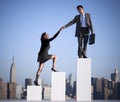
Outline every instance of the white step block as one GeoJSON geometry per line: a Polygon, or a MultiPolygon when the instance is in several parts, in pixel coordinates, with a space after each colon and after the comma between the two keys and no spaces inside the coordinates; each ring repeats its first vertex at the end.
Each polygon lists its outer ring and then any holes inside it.
{"type": "Polygon", "coordinates": [[[81,59],[77,59],[77,91],[76,89],[77,93],[77,101],[91,101],[91,59],[89,58],[79,58],[81,59]]]}
{"type": "Polygon", "coordinates": [[[42,97],[42,86],[27,86],[27,101],[41,101],[42,97]]]}
{"type": "Polygon", "coordinates": [[[52,82],[51,95],[51,101],[65,101],[65,87],[66,73],[64,72],[52,72],[52,82]]]}

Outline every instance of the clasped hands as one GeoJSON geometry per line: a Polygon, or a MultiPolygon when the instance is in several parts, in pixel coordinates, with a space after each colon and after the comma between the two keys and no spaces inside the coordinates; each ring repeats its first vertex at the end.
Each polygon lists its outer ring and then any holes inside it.
{"type": "Polygon", "coordinates": [[[58,30],[60,31],[66,28],[63,26],[58,30]]]}

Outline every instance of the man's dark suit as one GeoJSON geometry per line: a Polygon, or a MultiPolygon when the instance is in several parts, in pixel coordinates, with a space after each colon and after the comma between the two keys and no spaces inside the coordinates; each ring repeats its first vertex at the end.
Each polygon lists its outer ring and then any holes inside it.
{"type": "Polygon", "coordinates": [[[81,16],[80,14],[75,16],[73,20],[72,20],[67,24],[64,26],[66,28],[76,23],[76,28],[75,37],[78,37],[78,56],[80,57],[82,55],[86,55],[87,44],[88,40],[88,35],[90,32],[90,30],[92,34],[93,33],[93,29],[91,20],[90,15],[89,13],[85,13],[86,23],[86,25],[88,29],[87,34],[82,34],[81,29],[81,22],[80,17],[81,19],[80,15],[81,16]],[[82,43],[82,39],[84,39],[84,45],[82,43]],[[84,47],[82,49],[82,44],[84,47]]]}

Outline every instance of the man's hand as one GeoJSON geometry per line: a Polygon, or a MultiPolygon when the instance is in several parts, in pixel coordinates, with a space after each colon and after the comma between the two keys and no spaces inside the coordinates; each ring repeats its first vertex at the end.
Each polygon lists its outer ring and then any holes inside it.
{"type": "Polygon", "coordinates": [[[64,26],[63,26],[58,30],[60,31],[64,29],[64,26]]]}

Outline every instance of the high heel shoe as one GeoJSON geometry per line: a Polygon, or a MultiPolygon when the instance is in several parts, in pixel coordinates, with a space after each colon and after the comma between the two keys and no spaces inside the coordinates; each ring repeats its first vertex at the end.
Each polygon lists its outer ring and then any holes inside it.
{"type": "Polygon", "coordinates": [[[34,83],[36,86],[40,86],[35,80],[34,83]]]}
{"type": "Polygon", "coordinates": [[[54,68],[51,68],[52,71],[57,72],[54,68]]]}

